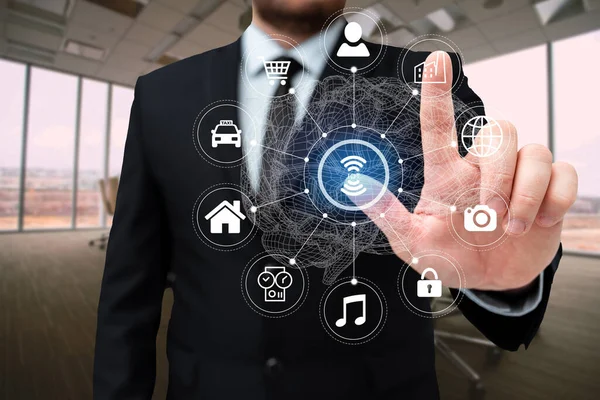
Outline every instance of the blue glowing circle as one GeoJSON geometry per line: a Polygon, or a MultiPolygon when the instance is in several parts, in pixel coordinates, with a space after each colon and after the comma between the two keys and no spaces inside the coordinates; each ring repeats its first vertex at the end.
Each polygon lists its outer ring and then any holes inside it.
{"type": "Polygon", "coordinates": [[[367,209],[377,203],[387,191],[390,178],[389,166],[382,152],[374,145],[366,141],[358,139],[348,139],[337,143],[328,149],[322,157],[319,164],[317,173],[319,188],[327,200],[336,207],[349,211],[358,211],[367,209]],[[381,188],[375,193],[368,194],[369,189],[361,184],[359,175],[366,175],[381,183],[381,188]],[[357,205],[352,198],[358,198],[367,200],[366,202],[357,205]]]}

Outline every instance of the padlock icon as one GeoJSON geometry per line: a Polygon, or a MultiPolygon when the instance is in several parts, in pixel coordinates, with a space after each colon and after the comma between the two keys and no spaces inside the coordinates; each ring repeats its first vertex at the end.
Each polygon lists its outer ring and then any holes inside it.
{"type": "Polygon", "coordinates": [[[421,280],[417,281],[417,296],[422,298],[441,297],[442,295],[442,282],[438,279],[438,275],[436,271],[432,268],[426,268],[422,273],[421,280]],[[426,280],[425,276],[430,271],[434,276],[436,280],[426,280]]]}

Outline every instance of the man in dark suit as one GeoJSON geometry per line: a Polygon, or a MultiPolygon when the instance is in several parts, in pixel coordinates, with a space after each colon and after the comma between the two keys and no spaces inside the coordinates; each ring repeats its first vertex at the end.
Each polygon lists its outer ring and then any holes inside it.
{"type": "MultiPolygon", "coordinates": [[[[575,198],[577,177],[571,165],[553,162],[550,152],[541,146],[527,146],[518,151],[514,140],[501,167],[478,166],[468,171],[484,182],[489,175],[501,176],[501,189],[510,197],[511,213],[490,198],[490,204],[507,223],[507,241],[495,250],[484,252],[467,251],[450,237],[444,221],[417,208],[410,214],[394,196],[386,195],[382,205],[364,212],[374,220],[383,208],[389,215],[386,223],[375,221],[389,240],[395,255],[359,255],[356,266],[378,265],[363,274],[380,287],[389,304],[387,323],[376,338],[357,347],[333,341],[321,325],[317,313],[324,289],[322,269],[307,268],[312,286],[301,308],[284,318],[265,319],[251,310],[240,293],[240,277],[246,263],[263,250],[260,233],[235,251],[223,252],[198,242],[189,213],[199,195],[217,184],[240,184],[241,168],[257,168],[249,165],[220,168],[200,158],[191,143],[190,130],[199,112],[217,101],[240,99],[240,63],[245,48],[251,48],[247,33],[235,43],[181,61],[140,78],[137,83],[99,305],[94,376],[94,399],[151,399],[155,381],[156,337],[168,271],[178,276],[173,286],[174,299],[167,339],[170,399],[434,399],[439,397],[435,373],[432,320],[415,314],[398,302],[394,283],[404,260],[410,261],[410,253],[393,237],[411,227],[431,234],[426,244],[453,255],[462,266],[472,289],[460,304],[461,311],[488,338],[509,351],[530,343],[542,321],[560,254],[561,220],[575,198]]],[[[253,31],[270,35],[279,33],[308,46],[330,15],[344,7],[344,0],[254,0],[253,31]]],[[[451,92],[465,103],[478,102],[453,57],[446,70],[458,85],[449,82],[422,87],[421,116],[428,115],[444,102],[452,101],[448,94],[433,101],[433,93],[451,92]]],[[[421,124],[424,152],[440,147],[435,136],[453,130],[446,114],[421,124]]],[[[396,63],[401,50],[390,47],[379,66],[363,76],[396,76],[396,63]]],[[[443,178],[446,167],[424,156],[424,198],[428,183],[443,178]]],[[[411,279],[416,281],[428,263],[412,263],[411,279]]],[[[316,72],[322,78],[338,74],[328,63],[316,72]]],[[[427,54],[410,52],[410,66],[425,61],[427,54]]],[[[225,113],[217,119],[226,120],[236,116],[225,113]]],[[[502,122],[509,132],[515,129],[502,122]]],[[[458,281],[447,285],[458,288],[458,281]]],[[[231,147],[229,151],[248,151],[231,147]]]]}

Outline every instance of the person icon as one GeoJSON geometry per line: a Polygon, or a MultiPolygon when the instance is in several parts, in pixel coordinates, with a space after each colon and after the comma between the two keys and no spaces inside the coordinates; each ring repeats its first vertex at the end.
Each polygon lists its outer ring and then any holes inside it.
{"type": "MultiPolygon", "coordinates": [[[[363,43],[353,46],[347,43],[343,43],[338,50],[337,55],[339,57],[369,57],[370,53],[366,45],[363,43]]],[[[345,28],[344,33],[346,40],[351,43],[356,43],[361,39],[362,35],[362,28],[359,23],[355,22],[349,22],[345,28]]]]}

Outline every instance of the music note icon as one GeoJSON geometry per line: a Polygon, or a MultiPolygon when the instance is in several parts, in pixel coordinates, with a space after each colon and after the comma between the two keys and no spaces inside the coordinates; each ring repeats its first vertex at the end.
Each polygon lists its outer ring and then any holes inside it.
{"type": "Polygon", "coordinates": [[[359,294],[357,295],[348,296],[343,298],[343,317],[339,319],[335,323],[337,327],[342,327],[346,325],[346,321],[347,309],[348,304],[359,302],[362,303],[362,315],[356,318],[354,322],[357,326],[363,325],[366,321],[366,294],[359,294]]]}

